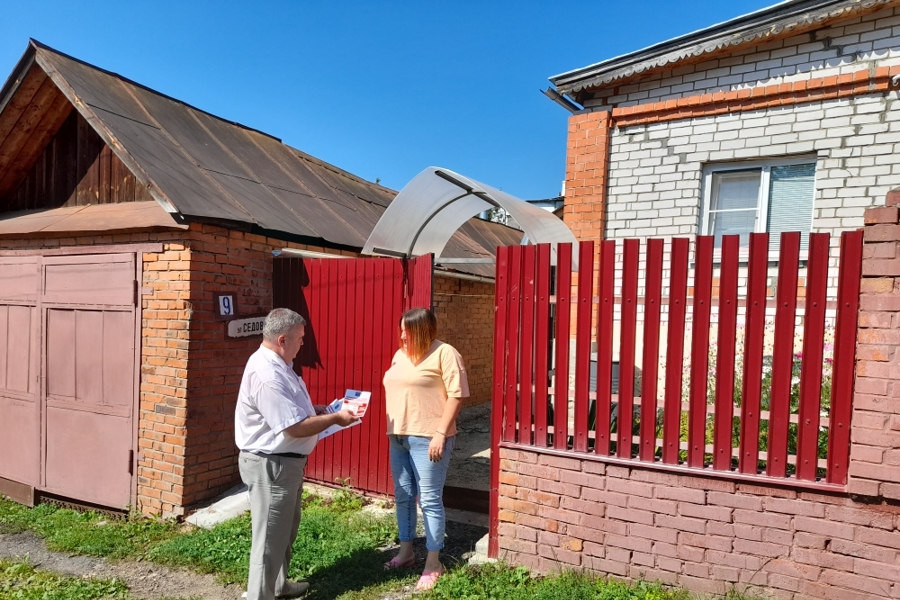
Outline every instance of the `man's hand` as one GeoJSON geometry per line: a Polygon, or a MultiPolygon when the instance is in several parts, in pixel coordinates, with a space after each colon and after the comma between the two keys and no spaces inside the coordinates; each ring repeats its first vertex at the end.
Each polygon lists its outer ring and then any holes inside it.
{"type": "Polygon", "coordinates": [[[327,406],[321,405],[314,405],[315,414],[318,415],[326,414],[327,408],[327,406]]]}
{"type": "Polygon", "coordinates": [[[354,412],[348,409],[343,409],[335,413],[335,423],[344,427],[345,427],[359,420],[356,416],[354,412]]]}

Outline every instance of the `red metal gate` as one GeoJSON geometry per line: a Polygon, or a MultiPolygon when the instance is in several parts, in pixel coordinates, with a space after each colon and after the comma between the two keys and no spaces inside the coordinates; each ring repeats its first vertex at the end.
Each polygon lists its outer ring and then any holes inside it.
{"type": "Polygon", "coordinates": [[[324,404],[341,397],[347,388],[372,391],[372,401],[367,415],[362,424],[330,437],[319,444],[307,467],[307,478],[327,484],[346,483],[361,491],[392,495],[386,431],[386,420],[382,378],[398,345],[398,322],[405,309],[416,307],[431,307],[433,256],[428,255],[410,260],[387,258],[331,259],[283,257],[275,260],[273,282],[275,307],[287,307],[300,313],[307,321],[305,343],[295,363],[308,387],[314,403],[324,404]]]}
{"type": "Polygon", "coordinates": [[[66,256],[17,256],[0,258],[0,436],[0,477],[68,498],[121,509],[131,503],[133,489],[136,340],[136,257],[133,253],[66,256]]]}

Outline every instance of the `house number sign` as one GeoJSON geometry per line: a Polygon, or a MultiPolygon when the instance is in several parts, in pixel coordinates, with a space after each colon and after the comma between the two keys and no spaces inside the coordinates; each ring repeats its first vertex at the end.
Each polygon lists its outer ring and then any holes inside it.
{"type": "Polygon", "coordinates": [[[219,293],[214,295],[214,303],[215,318],[218,320],[229,320],[235,318],[237,315],[237,295],[234,293],[219,293]]]}
{"type": "Polygon", "coordinates": [[[255,316],[257,317],[244,318],[232,320],[227,323],[227,336],[230,338],[237,338],[248,337],[262,334],[266,318],[265,316],[255,316]]]}

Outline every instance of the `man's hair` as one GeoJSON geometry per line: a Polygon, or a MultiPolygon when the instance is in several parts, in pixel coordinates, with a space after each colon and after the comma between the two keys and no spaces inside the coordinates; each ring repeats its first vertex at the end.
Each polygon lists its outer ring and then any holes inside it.
{"type": "Polygon", "coordinates": [[[272,342],[276,342],[278,337],[282,335],[287,335],[293,329],[298,326],[305,325],[306,321],[301,315],[289,309],[283,308],[276,308],[269,313],[266,318],[263,330],[263,336],[265,341],[272,342]]]}
{"type": "Polygon", "coordinates": [[[425,355],[437,336],[437,321],[435,315],[429,310],[422,308],[418,308],[407,311],[400,320],[407,334],[407,354],[412,361],[417,361],[425,355]]]}

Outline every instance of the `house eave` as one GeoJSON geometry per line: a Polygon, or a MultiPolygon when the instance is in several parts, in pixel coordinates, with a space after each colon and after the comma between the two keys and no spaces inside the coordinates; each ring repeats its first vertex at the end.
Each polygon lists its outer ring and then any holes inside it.
{"type": "Polygon", "coordinates": [[[602,88],[637,75],[664,68],[669,69],[686,62],[700,60],[704,55],[753,46],[772,40],[793,35],[862,13],[872,12],[890,5],[900,4],[900,0],[789,0],[640,50],[548,78],[560,93],[573,95],[590,88],[602,88]]]}

